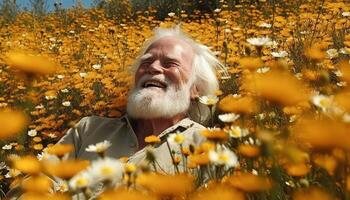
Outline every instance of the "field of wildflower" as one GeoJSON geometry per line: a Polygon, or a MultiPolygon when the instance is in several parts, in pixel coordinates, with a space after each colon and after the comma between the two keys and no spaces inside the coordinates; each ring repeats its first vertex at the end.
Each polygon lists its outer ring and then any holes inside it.
{"type": "Polygon", "coordinates": [[[14,19],[0,15],[0,199],[9,189],[18,188],[24,193],[22,199],[69,199],[74,195],[82,198],[117,199],[171,199],[210,200],[214,199],[257,200],[313,200],[350,199],[350,89],[350,0],[320,0],[218,1],[205,10],[191,9],[191,1],[173,1],[180,4],[164,13],[164,9],[156,7],[135,11],[128,2],[110,0],[101,7],[85,9],[78,7],[71,9],[56,8],[53,12],[35,16],[32,12],[18,12],[14,19]],[[183,31],[198,41],[210,47],[228,70],[228,74],[218,72],[221,89],[213,96],[199,97],[198,102],[207,105],[212,114],[206,129],[200,133],[208,139],[200,146],[183,146],[183,135],[176,133],[168,136],[169,152],[172,156],[175,174],[165,174],[149,171],[155,163],[151,148],[161,141],[157,136],[147,137],[148,149],[147,164],[138,166],[126,162],[126,158],[116,159],[104,157],[103,153],[110,145],[109,141],[91,146],[85,150],[96,152],[102,158],[90,163],[83,160],[64,160],[65,154],[74,150],[71,145],[53,145],[84,116],[95,115],[110,117],[118,117],[124,114],[127,94],[133,80],[129,68],[140,49],[140,45],[153,34],[152,30],[157,27],[172,27],[180,23],[183,31]],[[102,193],[94,194],[94,187],[98,184],[103,184],[105,189],[102,193]],[[59,181],[53,185],[52,177],[59,181]],[[118,10],[117,15],[112,15],[114,10],[118,10]],[[182,151],[174,152],[175,147],[182,151]]]}

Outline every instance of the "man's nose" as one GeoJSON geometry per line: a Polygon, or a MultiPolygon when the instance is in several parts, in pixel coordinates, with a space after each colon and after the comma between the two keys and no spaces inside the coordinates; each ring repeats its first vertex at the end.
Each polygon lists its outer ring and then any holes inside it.
{"type": "Polygon", "coordinates": [[[158,74],[163,72],[163,69],[160,61],[158,60],[156,60],[150,64],[147,69],[147,71],[151,74],[158,74]]]}

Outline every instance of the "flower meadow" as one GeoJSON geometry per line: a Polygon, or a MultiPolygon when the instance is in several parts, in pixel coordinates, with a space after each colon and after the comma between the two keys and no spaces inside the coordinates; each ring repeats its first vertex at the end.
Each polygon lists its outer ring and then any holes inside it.
{"type": "Polygon", "coordinates": [[[80,198],[115,199],[182,199],[199,200],[203,199],[272,200],[288,199],[299,200],[313,200],[350,199],[350,89],[350,2],[346,0],[323,0],[217,1],[214,10],[189,10],[190,4],[185,2],[163,17],[158,16],[159,11],[155,6],[141,11],[133,11],[127,1],[117,5],[122,14],[110,17],[113,0],[105,3],[105,7],[84,9],[80,7],[61,9],[38,16],[30,12],[19,12],[14,20],[10,22],[2,15],[0,19],[0,198],[12,188],[20,188],[24,193],[22,199],[69,199],[73,196],[80,198]],[[130,68],[143,42],[153,34],[152,30],[157,27],[171,27],[180,24],[184,32],[211,49],[227,69],[227,74],[219,71],[220,89],[215,95],[198,97],[198,103],[206,105],[212,116],[201,133],[207,140],[199,146],[184,146],[184,136],[179,132],[171,134],[166,140],[173,162],[175,174],[164,174],[150,169],[157,164],[151,149],[162,141],[154,134],[144,139],[147,144],[147,162],[138,166],[126,162],[127,158],[113,159],[104,155],[112,140],[90,145],[86,150],[98,154],[100,159],[90,162],[83,160],[66,160],[66,154],[74,150],[72,145],[53,145],[84,116],[95,115],[110,117],[119,117],[125,113],[126,98],[133,79],[130,68]],[[97,186],[105,187],[99,192],[95,191],[97,186]],[[177,153],[173,152],[174,148],[181,150],[177,153]]]}

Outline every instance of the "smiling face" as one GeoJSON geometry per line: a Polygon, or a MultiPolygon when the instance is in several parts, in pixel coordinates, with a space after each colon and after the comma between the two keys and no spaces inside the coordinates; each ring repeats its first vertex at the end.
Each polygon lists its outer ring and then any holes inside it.
{"type": "Polygon", "coordinates": [[[190,93],[194,78],[192,72],[192,62],[194,54],[191,46],[184,41],[173,37],[164,37],[152,43],[141,58],[140,63],[135,75],[135,87],[131,92],[128,99],[127,112],[132,116],[138,118],[172,117],[180,113],[186,112],[189,107],[190,101],[190,93]]]}

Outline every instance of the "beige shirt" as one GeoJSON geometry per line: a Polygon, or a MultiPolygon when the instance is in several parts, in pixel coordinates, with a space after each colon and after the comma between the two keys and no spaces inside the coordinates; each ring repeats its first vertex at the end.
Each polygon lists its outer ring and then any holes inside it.
{"type": "MultiPolygon", "coordinates": [[[[85,149],[90,145],[107,140],[113,144],[106,152],[106,156],[116,158],[129,157],[128,162],[138,165],[145,161],[146,155],[146,147],[140,150],[139,150],[137,137],[132,128],[129,119],[125,116],[118,118],[109,118],[94,116],[82,118],[73,128],[69,129],[67,133],[58,143],[65,144],[73,144],[76,150],[68,156],[72,159],[81,159],[94,160],[98,158],[97,154],[93,152],[87,152],[85,149]]],[[[185,140],[182,146],[186,147],[192,144],[196,146],[200,144],[204,139],[198,132],[205,127],[187,118],[186,118],[162,132],[159,136],[162,142],[153,149],[153,153],[156,159],[156,167],[158,172],[168,173],[173,174],[175,170],[166,141],[168,136],[173,133],[179,132],[185,136],[185,140]]],[[[22,193],[18,187],[7,193],[7,198],[12,199],[19,199],[22,193]]],[[[181,155],[179,145],[173,144],[169,144],[171,149],[176,154],[181,155]]],[[[72,199],[85,199],[80,193],[79,198],[75,194],[72,199]]],[[[97,192],[102,190],[102,188],[95,188],[97,192]]],[[[179,165],[179,170],[183,169],[182,165],[179,165]]]]}
{"type": "MultiPolygon", "coordinates": [[[[137,136],[133,130],[127,115],[119,118],[109,118],[94,116],[90,117],[85,117],[73,128],[69,129],[67,134],[58,142],[64,144],[74,144],[75,150],[70,156],[70,158],[75,158],[91,160],[97,159],[98,155],[93,152],[87,152],[85,149],[90,145],[107,140],[113,144],[106,152],[106,156],[116,158],[129,157],[128,161],[129,163],[140,164],[145,160],[146,154],[146,148],[139,150],[137,136]]],[[[166,140],[169,135],[173,133],[179,132],[184,135],[185,139],[183,146],[186,147],[192,144],[196,146],[200,144],[204,139],[198,132],[205,127],[187,118],[186,118],[162,132],[159,136],[161,143],[154,148],[153,152],[156,158],[157,169],[166,173],[174,173],[174,168],[166,140]]],[[[180,150],[179,145],[173,144],[170,143],[170,147],[175,153],[180,155],[180,150]]]]}

